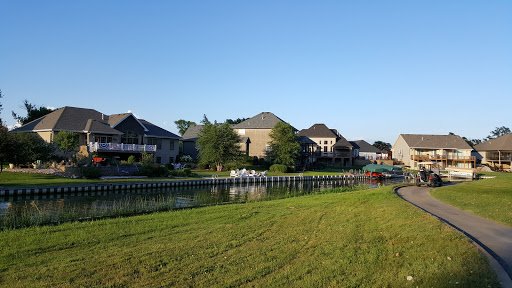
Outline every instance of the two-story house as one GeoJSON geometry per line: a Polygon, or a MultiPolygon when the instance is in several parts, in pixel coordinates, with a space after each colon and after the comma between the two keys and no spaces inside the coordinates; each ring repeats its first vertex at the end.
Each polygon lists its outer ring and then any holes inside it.
{"type": "Polygon", "coordinates": [[[330,129],[324,124],[315,124],[309,128],[301,130],[298,135],[306,137],[310,139],[317,144],[316,146],[315,156],[317,161],[329,162],[333,165],[348,166],[352,166],[353,152],[353,147],[336,129],[330,129]]]}
{"type": "Polygon", "coordinates": [[[108,157],[117,157],[124,160],[131,155],[139,155],[143,152],[154,154],[155,162],[165,164],[175,161],[179,151],[179,141],[180,137],[166,130],[143,119],[139,119],[130,113],[107,115],[91,109],[72,107],[64,107],[13,130],[14,133],[25,132],[37,133],[45,141],[52,143],[55,136],[61,131],[73,132],[79,135],[80,153],[86,155],[93,153],[99,153],[108,157]]]}
{"type": "Polygon", "coordinates": [[[476,160],[475,156],[471,155],[473,148],[466,143],[459,135],[434,135],[412,134],[400,134],[392,148],[393,157],[397,160],[414,169],[418,168],[420,163],[425,162],[437,162],[443,169],[448,167],[467,168],[475,168],[476,160]]]}

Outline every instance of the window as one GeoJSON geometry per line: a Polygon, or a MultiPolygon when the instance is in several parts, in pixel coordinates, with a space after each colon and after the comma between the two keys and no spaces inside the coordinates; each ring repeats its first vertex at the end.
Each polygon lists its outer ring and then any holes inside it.
{"type": "Polygon", "coordinates": [[[112,143],[112,137],[108,136],[96,136],[95,134],[94,138],[94,142],[105,143],[112,143]]]}
{"type": "Polygon", "coordinates": [[[162,140],[157,138],[147,138],[146,140],[146,144],[149,145],[156,145],[159,150],[161,149],[162,144],[162,140]]]}
{"type": "Polygon", "coordinates": [[[170,142],[170,150],[173,151],[175,150],[175,141],[171,139],[170,142]]]}
{"type": "Polygon", "coordinates": [[[161,157],[156,157],[156,162],[157,164],[161,164],[161,157]]]}
{"type": "Polygon", "coordinates": [[[328,144],[328,141],[324,141],[324,144],[328,144]]]}
{"type": "Polygon", "coordinates": [[[122,135],[121,139],[121,143],[128,144],[139,144],[139,135],[132,131],[128,131],[122,135]]]}
{"type": "Polygon", "coordinates": [[[324,152],[327,152],[327,146],[324,146],[324,152]]]}
{"type": "Polygon", "coordinates": [[[169,163],[174,163],[174,157],[169,157],[169,163]]]}
{"type": "Polygon", "coordinates": [[[244,129],[238,129],[238,134],[241,135],[245,135],[246,134],[246,130],[244,129]]]}

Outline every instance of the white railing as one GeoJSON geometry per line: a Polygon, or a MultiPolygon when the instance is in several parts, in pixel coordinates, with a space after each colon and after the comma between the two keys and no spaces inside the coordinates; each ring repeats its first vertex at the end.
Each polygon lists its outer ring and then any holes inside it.
{"type": "Polygon", "coordinates": [[[134,144],[112,143],[108,143],[90,142],[89,144],[89,148],[90,152],[101,151],[122,151],[145,152],[156,152],[157,146],[155,145],[140,145],[134,144]]]}

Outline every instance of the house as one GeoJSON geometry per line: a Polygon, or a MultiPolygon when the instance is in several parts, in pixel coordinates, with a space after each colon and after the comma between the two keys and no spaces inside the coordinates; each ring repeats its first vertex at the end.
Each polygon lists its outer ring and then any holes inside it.
{"type": "Polygon", "coordinates": [[[418,168],[418,164],[425,162],[437,162],[443,169],[448,167],[467,168],[475,168],[476,160],[475,156],[471,155],[473,148],[466,143],[459,135],[434,135],[412,134],[400,134],[392,148],[392,154],[397,160],[414,169],[418,168]]]}
{"type": "Polygon", "coordinates": [[[494,139],[491,139],[487,141],[479,144],[474,147],[477,152],[482,156],[482,164],[489,164],[493,166],[501,167],[504,169],[511,169],[512,153],[512,133],[510,133],[494,139]]]}
{"type": "Polygon", "coordinates": [[[264,158],[269,148],[269,143],[271,139],[269,135],[271,131],[278,122],[285,122],[271,112],[263,112],[232,127],[242,138],[242,142],[246,145],[241,145],[241,150],[245,152],[249,156],[255,156],[259,158],[264,158]]]}
{"type": "Polygon", "coordinates": [[[190,155],[193,159],[197,158],[198,154],[198,150],[196,146],[196,142],[199,138],[199,134],[201,130],[204,125],[190,125],[182,137],[182,151],[184,155],[190,155]]]}
{"type": "Polygon", "coordinates": [[[108,158],[126,159],[131,155],[139,155],[143,152],[154,154],[156,163],[166,164],[174,162],[179,152],[179,141],[180,137],[166,130],[143,119],[139,119],[130,113],[107,115],[91,109],[72,107],[64,107],[13,130],[14,133],[23,132],[37,133],[45,141],[52,143],[55,136],[61,131],[73,132],[79,134],[80,153],[86,155],[93,153],[98,153],[108,158]]]}
{"type": "Polygon", "coordinates": [[[330,129],[324,124],[313,124],[310,128],[301,130],[297,135],[309,138],[317,144],[315,154],[316,161],[329,162],[333,165],[348,166],[352,166],[353,152],[353,147],[336,129],[330,129]]]}
{"type": "Polygon", "coordinates": [[[384,152],[380,150],[374,146],[363,140],[357,140],[355,141],[349,141],[350,144],[354,147],[353,152],[354,150],[354,157],[358,158],[372,161],[377,160],[387,159],[388,153],[381,153],[384,152]]]}

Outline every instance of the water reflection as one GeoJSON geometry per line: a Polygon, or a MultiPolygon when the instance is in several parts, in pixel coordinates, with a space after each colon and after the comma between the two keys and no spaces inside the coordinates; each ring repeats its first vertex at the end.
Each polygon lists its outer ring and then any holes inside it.
{"type": "Polygon", "coordinates": [[[299,181],[264,183],[246,183],[180,187],[143,189],[128,191],[106,191],[36,194],[17,196],[10,196],[0,199],[0,215],[4,215],[11,209],[41,209],[55,211],[65,208],[90,210],[111,207],[120,202],[127,203],[136,199],[137,205],[143,202],[155,205],[172,197],[175,208],[179,208],[222,203],[238,203],[242,202],[270,200],[285,198],[317,193],[325,189],[363,184],[373,187],[404,182],[404,178],[396,178],[392,179],[365,181],[360,182],[352,180],[333,180],[299,181]]]}

